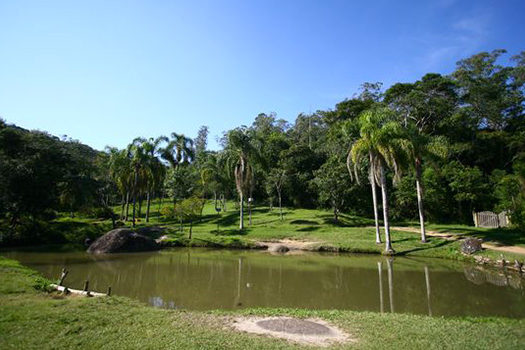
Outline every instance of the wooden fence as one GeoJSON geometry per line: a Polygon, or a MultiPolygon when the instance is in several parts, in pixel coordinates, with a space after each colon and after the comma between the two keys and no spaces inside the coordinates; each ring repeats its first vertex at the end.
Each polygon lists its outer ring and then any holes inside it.
{"type": "Polygon", "coordinates": [[[485,211],[483,212],[473,212],[473,218],[475,227],[494,228],[506,227],[509,226],[509,220],[506,210],[498,214],[490,211],[485,211]]]}

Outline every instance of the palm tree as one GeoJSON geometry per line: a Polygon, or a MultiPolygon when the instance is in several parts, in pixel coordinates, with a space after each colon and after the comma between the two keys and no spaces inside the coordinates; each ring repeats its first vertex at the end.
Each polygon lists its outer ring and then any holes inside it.
{"type": "Polygon", "coordinates": [[[406,134],[410,144],[410,153],[411,163],[415,171],[417,199],[420,224],[421,242],[426,243],[425,221],[424,210],[424,188],[422,180],[423,162],[423,158],[431,159],[437,157],[441,158],[445,157],[448,149],[447,144],[447,139],[442,136],[433,136],[423,133],[416,127],[409,124],[406,128],[407,132],[406,134]]]}
{"type": "Polygon", "coordinates": [[[177,168],[180,164],[185,163],[191,162],[194,158],[195,152],[192,139],[186,137],[182,134],[178,134],[173,132],[170,139],[164,136],[158,137],[158,142],[165,142],[168,144],[164,147],[159,149],[160,154],[163,159],[170,163],[173,168],[177,168]]]}
{"type": "Polygon", "coordinates": [[[423,205],[424,189],[421,179],[423,158],[430,159],[436,156],[442,157],[446,154],[447,146],[445,138],[431,136],[440,122],[452,114],[457,105],[458,101],[456,86],[450,78],[433,73],[428,73],[421,80],[414,83],[401,83],[395,84],[386,91],[385,102],[398,113],[399,119],[406,129],[407,136],[410,142],[412,150],[410,155],[412,167],[415,169],[416,187],[421,233],[421,241],[426,243],[426,236],[424,220],[424,210],[423,205]]]}
{"type": "Polygon", "coordinates": [[[377,196],[375,174],[375,169],[373,165],[375,164],[375,157],[374,153],[370,147],[363,142],[363,144],[356,146],[355,144],[351,147],[347,157],[347,168],[349,172],[351,178],[356,180],[359,184],[359,177],[357,174],[356,167],[357,163],[353,164],[353,158],[358,161],[359,157],[356,155],[360,152],[365,150],[358,150],[358,147],[368,148],[369,168],[369,181],[371,186],[372,194],[374,217],[375,222],[376,240],[377,245],[382,243],[379,226],[377,196]]]}
{"type": "Polygon", "coordinates": [[[133,205],[132,224],[135,228],[136,216],[136,205],[137,197],[140,193],[141,188],[138,186],[144,184],[145,173],[147,170],[148,155],[144,147],[144,143],[142,138],[136,138],[127,148],[128,154],[131,160],[131,166],[133,170],[133,205]],[[141,180],[139,183],[139,179],[141,180]]]}
{"type": "MultiPolygon", "coordinates": [[[[368,159],[370,163],[370,179],[373,187],[372,192],[374,197],[374,192],[375,182],[381,186],[382,197],[383,217],[385,233],[385,254],[392,254],[395,252],[392,248],[389,221],[389,215],[388,194],[386,176],[386,169],[391,167],[394,171],[394,180],[398,180],[401,174],[401,165],[406,164],[408,146],[401,125],[395,121],[393,113],[390,109],[383,107],[375,107],[364,112],[359,116],[360,130],[360,138],[354,142],[350,151],[349,168],[353,164],[355,174],[357,179],[357,165],[364,161],[364,159],[368,159]]],[[[378,226],[376,226],[376,242],[381,239],[378,236],[378,226]]]]}
{"type": "Polygon", "coordinates": [[[145,220],[149,223],[151,200],[152,193],[157,190],[163,185],[166,172],[165,166],[161,162],[158,157],[161,153],[160,143],[165,140],[161,137],[156,139],[150,138],[148,140],[139,138],[135,141],[141,142],[141,146],[144,150],[145,154],[145,162],[144,166],[145,170],[145,186],[147,202],[146,216],[145,220]]]}
{"type": "Polygon", "coordinates": [[[240,221],[239,228],[244,230],[244,215],[243,211],[244,207],[244,197],[246,193],[252,189],[255,180],[254,175],[254,171],[252,163],[257,161],[260,158],[258,149],[254,145],[249,129],[243,127],[242,127],[231,130],[227,135],[227,148],[229,164],[235,164],[232,166],[235,179],[236,188],[239,195],[240,211],[240,221]]]}
{"type": "MultiPolygon", "coordinates": [[[[178,169],[180,165],[189,163],[194,160],[195,154],[193,140],[184,136],[183,134],[178,134],[174,132],[171,135],[171,139],[164,136],[158,137],[158,143],[165,142],[166,146],[159,148],[159,153],[161,158],[168,162],[174,170],[178,169]]],[[[174,195],[173,201],[176,202],[176,195],[174,195]]]]}
{"type": "Polygon", "coordinates": [[[122,196],[122,202],[121,219],[127,219],[127,212],[125,216],[125,208],[127,208],[129,204],[130,194],[132,183],[131,160],[128,156],[127,150],[121,150],[111,147],[106,147],[106,151],[109,155],[109,160],[108,164],[109,170],[109,174],[117,186],[122,196]]]}

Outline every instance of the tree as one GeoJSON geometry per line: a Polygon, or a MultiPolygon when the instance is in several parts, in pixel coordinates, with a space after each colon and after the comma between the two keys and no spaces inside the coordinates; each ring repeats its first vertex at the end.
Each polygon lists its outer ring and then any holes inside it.
{"type": "Polygon", "coordinates": [[[252,144],[253,138],[249,129],[245,127],[239,127],[228,132],[227,137],[227,149],[229,160],[232,165],[235,181],[236,188],[239,196],[240,210],[240,219],[239,228],[244,230],[244,215],[243,211],[244,203],[244,198],[247,193],[251,193],[255,181],[253,163],[254,163],[260,160],[259,150],[252,144]]]}
{"type": "MultiPolygon", "coordinates": [[[[360,126],[360,137],[352,146],[350,160],[354,168],[363,161],[368,158],[372,169],[371,176],[374,180],[380,184],[382,192],[383,216],[385,232],[385,254],[391,254],[395,251],[392,249],[389,222],[389,215],[388,194],[386,176],[386,168],[393,168],[396,180],[401,176],[401,165],[406,162],[406,153],[407,145],[401,125],[395,119],[394,113],[389,109],[385,107],[377,107],[363,112],[359,118],[360,126]]],[[[378,233],[376,230],[376,243],[378,233]]]]}
{"type": "Polygon", "coordinates": [[[192,230],[193,222],[201,216],[205,200],[202,199],[196,196],[192,196],[179,202],[175,205],[174,212],[175,216],[180,220],[182,230],[182,224],[184,221],[188,221],[190,225],[188,239],[192,240],[192,230]]]}
{"type": "Polygon", "coordinates": [[[140,173],[145,171],[146,166],[147,162],[147,153],[144,147],[143,143],[143,139],[137,138],[128,146],[127,150],[129,157],[131,161],[131,166],[133,170],[133,179],[132,194],[133,198],[132,219],[132,226],[135,227],[136,221],[136,205],[137,197],[139,194],[139,178],[144,176],[140,173]]]}
{"type": "Polygon", "coordinates": [[[188,138],[182,134],[178,134],[173,132],[170,139],[164,136],[158,137],[161,141],[166,143],[166,145],[160,149],[160,153],[161,157],[165,160],[174,168],[178,167],[180,165],[186,163],[190,163],[194,159],[195,155],[194,144],[192,139],[188,138]]]}
{"type": "MultiPolygon", "coordinates": [[[[173,132],[170,139],[164,136],[159,137],[160,141],[167,144],[159,149],[160,157],[168,162],[171,166],[172,170],[171,175],[180,175],[179,168],[182,165],[188,164],[192,162],[195,156],[195,151],[193,145],[193,141],[182,134],[178,134],[173,132]]],[[[175,187],[171,187],[173,195],[173,201],[176,202],[176,198],[177,191],[175,187]]],[[[171,183],[177,186],[177,181],[171,183]]],[[[190,189],[183,189],[180,189],[187,192],[190,189]]]]}
{"type": "Polygon", "coordinates": [[[400,83],[394,85],[388,89],[385,95],[385,101],[392,108],[397,111],[402,123],[407,130],[406,134],[411,145],[411,159],[415,174],[415,178],[421,237],[421,242],[426,243],[424,207],[424,189],[422,180],[423,162],[424,156],[429,158],[432,156],[445,157],[447,149],[447,140],[441,136],[431,136],[438,125],[452,114],[456,106],[457,100],[454,83],[449,79],[437,74],[427,74],[421,80],[412,84],[400,83]]]}
{"type": "Polygon", "coordinates": [[[330,203],[333,210],[334,220],[335,224],[339,222],[339,214],[349,193],[350,185],[349,180],[344,163],[335,157],[331,157],[320,168],[314,172],[316,176],[314,180],[319,192],[320,201],[330,203]]]}
{"type": "Polygon", "coordinates": [[[461,87],[461,98],[470,115],[474,118],[480,128],[490,130],[508,130],[514,128],[519,124],[523,125],[522,117],[524,96],[520,89],[520,72],[519,68],[521,62],[519,54],[515,59],[518,64],[518,69],[502,66],[496,63],[499,58],[507,50],[498,49],[491,52],[482,52],[465,59],[459,61],[453,76],[461,87]],[[512,80],[515,76],[518,80],[512,80]]]}
{"type": "Polygon", "coordinates": [[[204,161],[208,140],[209,128],[208,126],[201,126],[198,131],[198,135],[197,136],[194,140],[193,142],[195,146],[195,156],[197,163],[200,163],[204,161]]]}
{"type": "Polygon", "coordinates": [[[280,219],[283,220],[282,207],[282,192],[283,186],[287,178],[286,171],[282,167],[278,167],[272,169],[268,175],[267,179],[268,183],[268,186],[275,190],[277,192],[279,207],[280,219]]]}

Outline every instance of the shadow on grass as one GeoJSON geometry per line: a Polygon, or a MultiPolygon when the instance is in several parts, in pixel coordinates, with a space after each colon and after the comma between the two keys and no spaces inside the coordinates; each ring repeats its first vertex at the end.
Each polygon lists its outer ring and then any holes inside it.
{"type": "Polygon", "coordinates": [[[297,229],[296,231],[301,232],[311,232],[316,231],[320,229],[320,227],[316,226],[308,226],[310,227],[305,227],[297,229]]]}
{"type": "Polygon", "coordinates": [[[318,225],[320,224],[316,221],[310,220],[305,220],[297,219],[299,220],[294,220],[290,222],[290,224],[297,225],[318,225]]]}
{"type": "Polygon", "coordinates": [[[448,227],[440,228],[435,231],[446,233],[451,233],[459,237],[466,236],[471,236],[482,239],[487,242],[492,242],[496,244],[507,245],[525,245],[525,232],[514,228],[499,228],[480,230],[479,228],[457,227],[452,226],[448,227]]]}
{"type": "Polygon", "coordinates": [[[246,229],[246,228],[242,230],[236,229],[219,229],[219,231],[215,230],[209,232],[217,236],[228,236],[245,235],[249,233],[249,229],[246,229]]]}
{"type": "Polygon", "coordinates": [[[407,250],[401,251],[396,252],[395,256],[403,256],[408,254],[411,253],[419,251],[429,250],[446,246],[453,243],[453,241],[447,240],[443,240],[440,242],[436,244],[432,244],[432,240],[430,240],[426,243],[421,243],[421,246],[419,247],[407,250]]]}

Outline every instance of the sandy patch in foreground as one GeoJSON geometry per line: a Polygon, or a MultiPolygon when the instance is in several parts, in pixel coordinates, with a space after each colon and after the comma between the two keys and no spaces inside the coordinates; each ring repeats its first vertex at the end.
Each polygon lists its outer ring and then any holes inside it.
{"type": "Polygon", "coordinates": [[[236,318],[232,324],[233,328],[239,331],[275,337],[307,345],[327,347],[336,344],[355,340],[350,338],[348,334],[322,320],[316,319],[302,319],[287,317],[248,317],[244,318],[236,318]]]}

